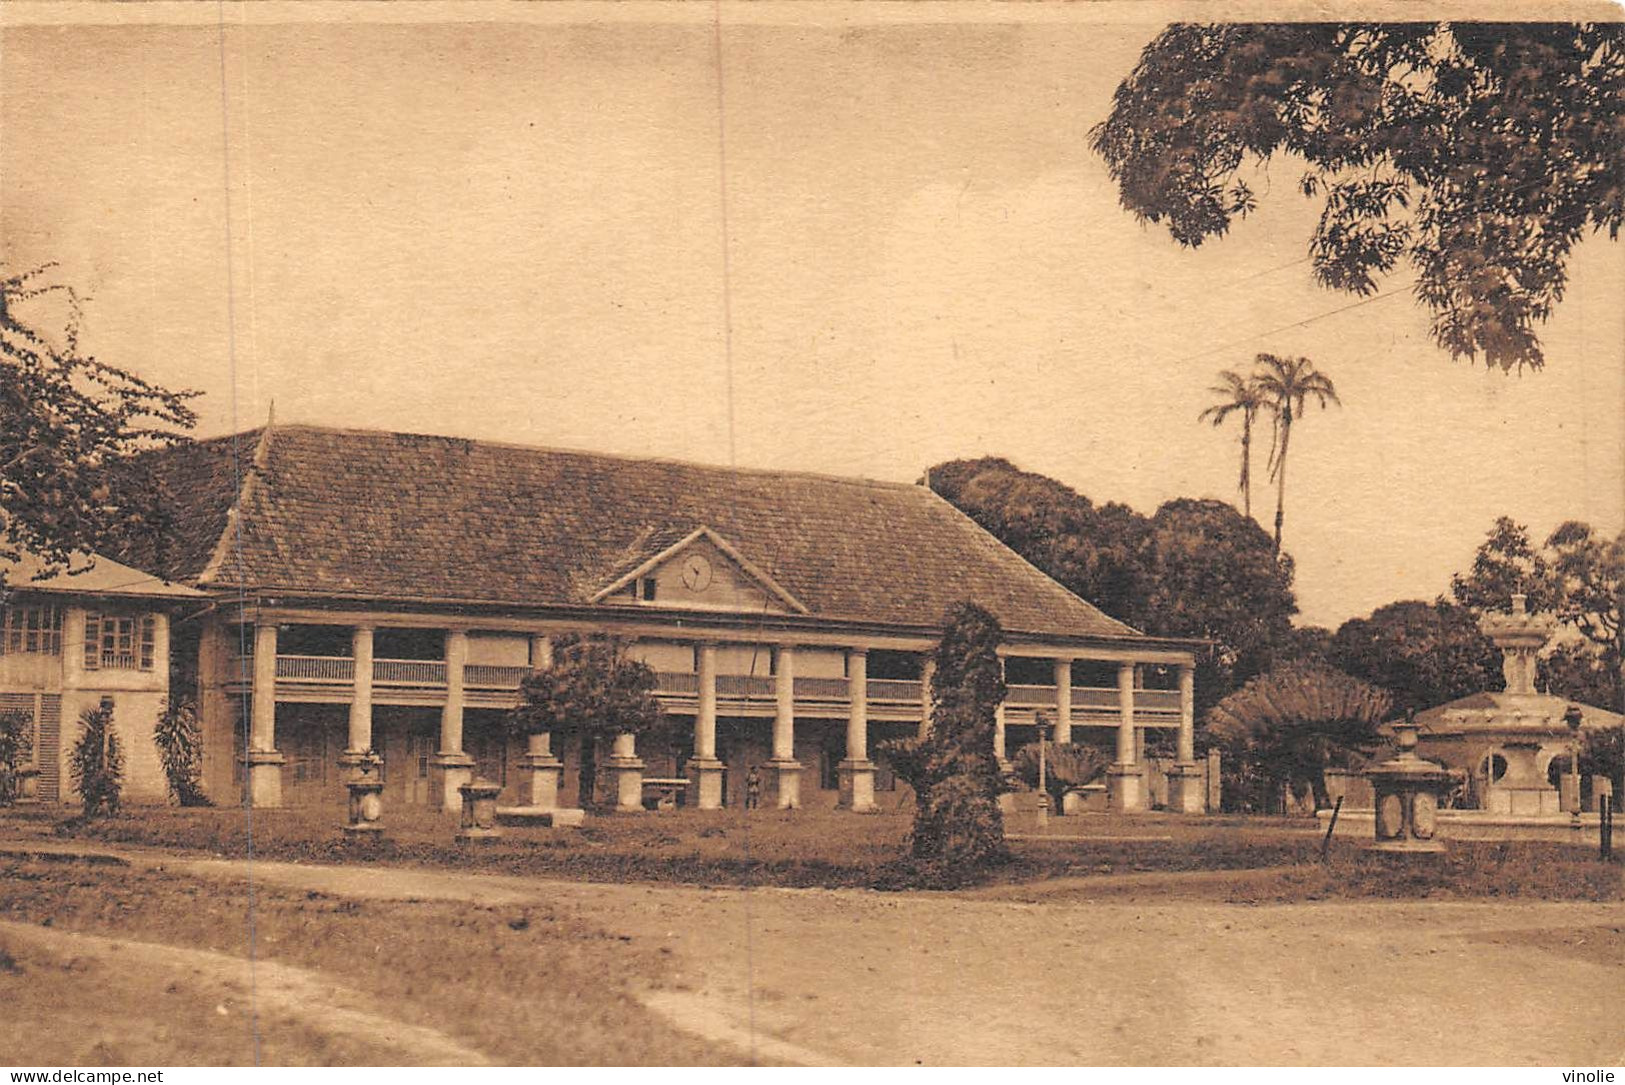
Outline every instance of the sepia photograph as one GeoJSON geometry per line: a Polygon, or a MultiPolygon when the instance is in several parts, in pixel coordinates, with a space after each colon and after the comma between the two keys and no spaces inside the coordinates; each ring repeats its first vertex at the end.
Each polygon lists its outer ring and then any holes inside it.
{"type": "Polygon", "coordinates": [[[341,1067],[383,1082],[413,1067],[810,1067],[1235,1068],[1486,1068],[1552,1084],[1625,1081],[1625,863],[1614,837],[1625,762],[1625,10],[1613,2],[1362,4],[1100,0],[5,0],[0,5],[0,1063],[7,1085],[161,1085],[284,1067],[341,1067]]]}

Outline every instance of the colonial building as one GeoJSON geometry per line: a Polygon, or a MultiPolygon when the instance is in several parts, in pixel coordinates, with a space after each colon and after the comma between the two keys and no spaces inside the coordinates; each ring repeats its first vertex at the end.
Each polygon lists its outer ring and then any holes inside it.
{"type": "Polygon", "coordinates": [[[1095,734],[1115,748],[1110,791],[1118,808],[1141,809],[1147,798],[1141,763],[1147,733],[1172,735],[1177,760],[1168,805],[1200,812],[1204,799],[1193,751],[1193,642],[1146,637],[1060,587],[925,487],[787,472],[746,470],[394,433],[280,426],[164,451],[155,460],[180,530],[165,554],[143,559],[213,599],[213,612],[194,625],[209,792],[222,797],[241,789],[260,806],[340,797],[344,764],[372,748],[382,757],[386,802],[453,804],[458,786],[477,774],[504,784],[506,802],[528,802],[564,778],[558,802],[574,804],[576,746],[539,737],[527,749],[508,740],[503,723],[525,673],[549,662],[552,638],[569,633],[619,635],[658,673],[663,704],[686,721],[681,740],[639,749],[629,734],[617,741],[607,763],[622,806],[636,806],[645,781],[691,780],[690,801],[704,808],[740,801],[746,770],[757,767],[778,806],[828,802],[863,811],[885,801],[895,783],[874,750],[882,739],[916,734],[930,719],[928,659],[944,610],[961,599],[980,603],[1002,622],[1009,693],[997,738],[999,756],[1032,731],[1036,711],[1053,717],[1059,741],[1095,734]]]}
{"type": "Polygon", "coordinates": [[[81,713],[105,704],[112,706],[114,729],[123,747],[125,759],[124,796],[137,800],[161,801],[168,792],[153,741],[153,729],[169,689],[171,619],[209,602],[199,591],[167,582],[104,557],[80,556],[65,570],[44,576],[44,566],[33,560],[4,564],[5,599],[0,614],[0,711],[24,713],[31,720],[32,771],[26,779],[30,798],[52,801],[71,799],[67,761],[81,713]]]}

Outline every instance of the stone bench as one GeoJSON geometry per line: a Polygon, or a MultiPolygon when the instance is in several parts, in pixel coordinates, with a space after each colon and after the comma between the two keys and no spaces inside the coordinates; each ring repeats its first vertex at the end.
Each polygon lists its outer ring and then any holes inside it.
{"type": "Polygon", "coordinates": [[[678,803],[679,797],[686,793],[690,782],[685,778],[671,778],[645,777],[642,782],[643,792],[642,803],[646,810],[674,809],[678,803]]]}

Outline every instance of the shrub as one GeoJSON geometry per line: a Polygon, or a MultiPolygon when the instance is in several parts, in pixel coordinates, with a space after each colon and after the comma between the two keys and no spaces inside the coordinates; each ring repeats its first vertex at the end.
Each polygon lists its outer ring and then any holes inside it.
{"type": "Polygon", "coordinates": [[[88,709],[80,716],[81,732],[73,747],[70,759],[70,777],[83,802],[84,817],[91,818],[103,814],[111,815],[117,813],[123,778],[123,752],[113,724],[113,710],[109,704],[95,709],[88,709]]]}
{"type": "Polygon", "coordinates": [[[916,809],[910,844],[913,856],[925,863],[949,866],[962,876],[1006,857],[1002,817],[996,798],[1005,789],[992,748],[996,711],[1006,692],[996,651],[1003,631],[991,614],[968,602],[951,609],[945,617],[944,635],[936,650],[932,690],[933,706],[931,733],[925,738],[882,744],[882,749],[899,777],[915,789],[916,809]]]}
{"type": "Polygon", "coordinates": [[[0,714],[0,806],[12,805],[19,795],[22,771],[31,763],[33,718],[29,713],[12,710],[0,714]]]}
{"type": "MultiPolygon", "coordinates": [[[[1053,809],[1059,810],[1062,799],[1068,790],[1092,782],[1105,772],[1110,760],[1104,752],[1092,745],[1072,743],[1051,743],[1046,746],[1045,758],[1046,790],[1051,797],[1053,809]]],[[[1013,761],[1013,768],[1019,779],[1029,787],[1036,788],[1038,781],[1038,745],[1032,744],[1022,748],[1013,761]]]]}
{"type": "Polygon", "coordinates": [[[212,806],[203,792],[201,782],[202,732],[191,703],[184,701],[166,701],[158,717],[154,730],[154,739],[171,797],[182,807],[212,806]]]}

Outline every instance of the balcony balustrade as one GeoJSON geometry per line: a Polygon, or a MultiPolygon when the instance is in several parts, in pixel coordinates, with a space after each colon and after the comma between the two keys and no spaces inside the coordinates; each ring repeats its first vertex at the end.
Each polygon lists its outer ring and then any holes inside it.
{"type": "Polygon", "coordinates": [[[470,664],[464,667],[464,683],[466,688],[479,689],[514,690],[519,688],[524,678],[532,672],[532,668],[525,666],[513,666],[470,664]]]}
{"type": "MultiPolygon", "coordinates": [[[[296,686],[341,687],[354,683],[354,660],[348,657],[278,655],[276,677],[296,686]]],[[[372,669],[375,687],[414,689],[446,686],[446,663],[440,660],[375,659],[372,669]]],[[[471,664],[464,667],[464,687],[490,694],[518,690],[530,667],[471,664]]],[[[717,696],[759,702],[776,699],[778,682],[773,676],[717,675],[717,696]]],[[[842,703],[848,699],[850,684],[847,678],[795,677],[793,690],[797,701],[842,703]]],[[[920,680],[868,679],[868,700],[880,704],[918,704],[922,698],[920,680]]],[[[1095,715],[1117,712],[1118,690],[1075,686],[1071,694],[1075,712],[1095,715]]],[[[1134,691],[1135,711],[1158,717],[1179,714],[1181,704],[1178,690],[1138,689],[1134,691]]],[[[1058,703],[1055,686],[1008,685],[1007,706],[1018,709],[1040,708],[1058,703]]],[[[693,697],[698,695],[698,675],[691,672],[658,672],[656,692],[666,696],[693,697]]],[[[241,685],[252,681],[253,656],[228,659],[228,681],[241,685]]]]}
{"type": "Polygon", "coordinates": [[[916,680],[868,679],[867,683],[867,698],[872,701],[909,701],[918,702],[921,697],[921,683],[916,680]]]}
{"type": "Polygon", "coordinates": [[[329,657],[279,654],[277,658],[276,673],[277,678],[307,681],[349,683],[354,680],[354,659],[346,657],[329,657]]]}
{"type": "Polygon", "coordinates": [[[812,699],[845,701],[849,694],[849,682],[847,678],[797,677],[794,681],[794,694],[799,699],[812,699]]]}
{"type": "Polygon", "coordinates": [[[446,684],[446,665],[445,661],[423,660],[375,659],[373,670],[373,685],[390,685],[430,686],[446,684]]]}

